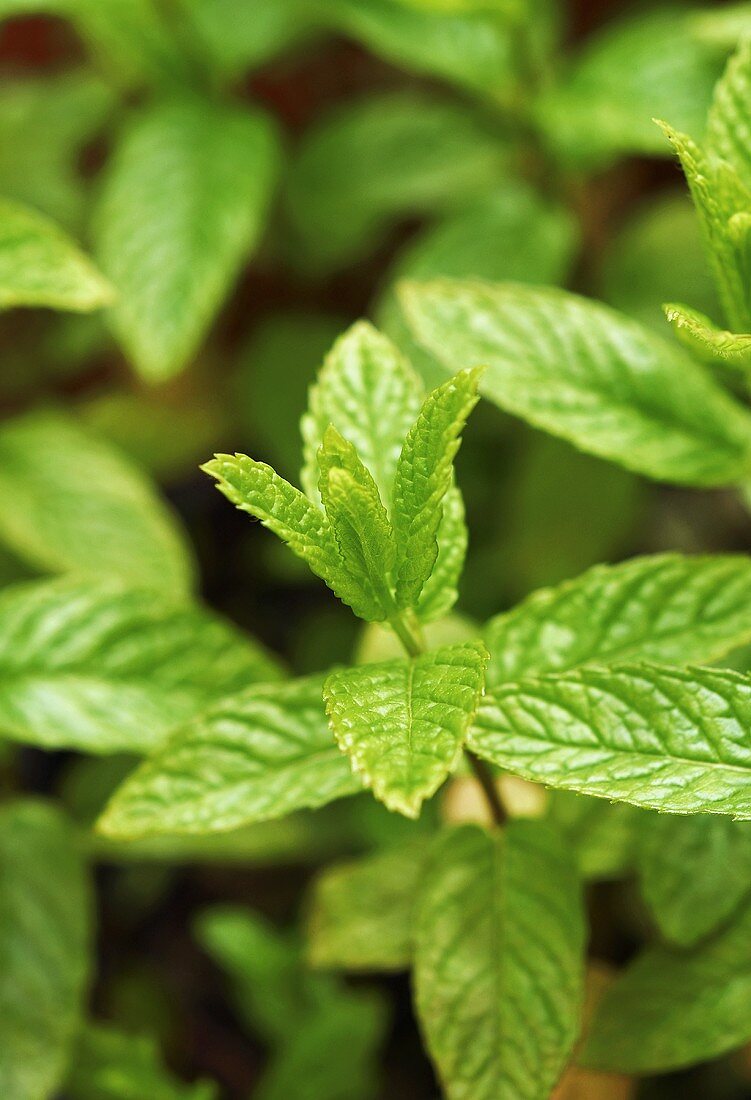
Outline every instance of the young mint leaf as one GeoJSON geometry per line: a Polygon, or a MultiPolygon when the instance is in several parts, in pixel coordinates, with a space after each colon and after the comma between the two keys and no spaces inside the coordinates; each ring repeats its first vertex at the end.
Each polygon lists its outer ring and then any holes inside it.
{"type": "Polygon", "coordinates": [[[742,40],[737,50],[731,58],[722,77],[715,86],[713,101],[708,116],[705,146],[708,155],[721,159],[732,167],[746,190],[751,194],[751,43],[742,40]]]}
{"type": "Polygon", "coordinates": [[[605,668],[587,667],[498,687],[484,699],[467,739],[469,747],[482,758],[533,781],[596,796],[675,813],[725,813],[741,818],[751,817],[751,746],[746,735],[751,718],[751,679],[729,670],[693,667],[686,670],[643,663],[605,668]]]}
{"type": "Polygon", "coordinates": [[[641,892],[662,935],[677,946],[691,946],[714,930],[731,916],[751,889],[751,824],[726,818],[699,814],[689,816],[657,815],[642,815],[638,865],[641,892]]]}
{"type": "Polygon", "coordinates": [[[159,600],[150,590],[125,588],[113,583],[66,579],[19,584],[0,592],[0,735],[49,749],[73,748],[92,753],[145,752],[157,747],[171,730],[206,709],[211,704],[253,682],[278,679],[278,669],[257,644],[203,608],[178,606],[159,600]]]}
{"type": "Polygon", "coordinates": [[[396,555],[394,532],[372,476],[360,459],[354,446],[340,435],[334,426],[326,428],[318,455],[320,472],[319,491],[341,555],[346,567],[370,601],[368,620],[381,621],[387,618],[391,605],[390,574],[396,555]]]}
{"type": "Polygon", "coordinates": [[[6,1100],[32,1100],[57,1094],[79,1022],[89,969],[90,897],[83,855],[78,849],[75,831],[59,811],[38,801],[20,801],[5,804],[0,810],[0,1004],[0,1095],[6,1100]]]}
{"type": "Polygon", "coordinates": [[[446,647],[411,660],[391,661],[331,672],[324,685],[324,698],[330,723],[341,749],[350,756],[353,769],[386,807],[410,817],[417,817],[423,801],[438,790],[455,763],[482,692],[487,655],[483,643],[475,642],[446,647]]]}
{"type": "Polygon", "coordinates": [[[741,555],[689,556],[662,554],[635,558],[616,565],[598,565],[578,577],[553,588],[540,590],[511,610],[490,620],[484,631],[491,658],[487,675],[488,686],[549,672],[564,671],[584,665],[609,665],[638,659],[680,665],[696,662],[711,662],[751,640],[751,560],[741,555]]]}
{"type": "Polygon", "coordinates": [[[735,366],[744,367],[751,364],[751,333],[735,333],[720,329],[705,315],[687,306],[669,303],[663,306],[664,313],[679,339],[700,358],[711,362],[719,358],[735,366]]]}
{"type": "Polygon", "coordinates": [[[193,357],[240,268],[259,238],[277,166],[276,139],[268,118],[245,108],[218,106],[188,96],[141,109],[127,128],[107,169],[95,222],[98,259],[120,295],[111,317],[113,329],[141,376],[155,383],[178,373],[193,357]]]}
{"type": "Polygon", "coordinates": [[[729,484],[742,478],[750,463],[751,417],[689,357],[633,321],[595,302],[555,289],[452,279],[404,285],[403,303],[416,338],[450,371],[458,365],[487,364],[481,385],[482,393],[502,408],[586,450],[656,479],[695,485],[729,484]]]}
{"type": "Polygon", "coordinates": [[[399,971],[409,968],[413,947],[413,909],[430,851],[429,837],[419,837],[393,848],[387,849],[354,861],[329,867],[315,880],[309,905],[308,926],[308,958],[313,966],[321,968],[339,968],[358,971],[399,971]]]}
{"type": "Polygon", "coordinates": [[[246,824],[282,816],[299,809],[317,807],[361,789],[361,784],[334,742],[324,714],[319,676],[279,685],[250,688],[224,700],[174,734],[166,744],[138,768],[116,792],[99,822],[99,830],[109,838],[126,839],[173,833],[208,833],[234,829],[246,824]]]}
{"type": "Polygon", "coordinates": [[[404,438],[419,412],[422,399],[422,385],[416,374],[394,344],[365,321],[358,321],[336,341],[310,390],[308,410],[302,418],[301,427],[304,445],[304,464],[301,476],[301,484],[312,501],[319,502],[318,482],[319,476],[318,453],[326,428],[331,424],[354,446],[361,460],[373,477],[383,500],[388,506],[397,462],[404,438]]]}
{"type": "Polygon", "coordinates": [[[83,430],[73,419],[61,412],[35,411],[5,422],[0,428],[0,538],[20,557],[41,570],[120,580],[140,587],[151,588],[167,597],[183,597],[192,589],[194,568],[191,551],[176,519],[140,471],[105,441],[83,430]]]}
{"type": "Polygon", "coordinates": [[[449,1100],[493,1100],[503,1095],[528,1100],[547,1100],[565,1064],[578,1033],[582,994],[585,927],[581,890],[574,862],[562,839],[545,823],[516,821],[495,835],[471,825],[448,831],[434,853],[418,906],[416,929],[415,994],[417,1013],[449,1100]]]}
{"type": "Polygon", "coordinates": [[[77,1042],[72,1068],[65,1084],[65,1096],[72,1100],[136,1100],[147,1097],[151,1100],[216,1100],[218,1093],[217,1086],[207,1081],[190,1085],[176,1080],[164,1066],[155,1040],[148,1035],[127,1033],[107,1024],[92,1023],[85,1027],[77,1042]]]}
{"type": "Polygon", "coordinates": [[[270,530],[280,538],[359,616],[366,619],[380,616],[381,606],[374,601],[371,587],[363,588],[362,579],[349,571],[342,557],[331,525],[322,510],[314,505],[297,489],[283,479],[269,466],[239,454],[233,455],[219,455],[201,467],[217,480],[219,490],[238,508],[257,518],[270,530]]]}
{"type": "Polygon", "coordinates": [[[438,552],[430,575],[423,585],[415,610],[420,621],[426,623],[442,618],[450,612],[458,597],[458,585],[463,570],[468,541],[464,504],[460,490],[453,484],[448,490],[443,500],[442,514],[437,533],[438,552]]]}
{"type": "Polygon", "coordinates": [[[110,304],[115,296],[112,287],[72,240],[54,223],[36,210],[5,199],[0,199],[0,310],[20,306],[44,307],[81,312],[88,312],[110,304]]]}
{"type": "Polygon", "coordinates": [[[428,395],[414,424],[408,433],[396,466],[392,497],[392,520],[396,538],[397,554],[395,573],[396,602],[399,607],[415,607],[436,563],[439,551],[438,534],[442,522],[444,501],[452,483],[454,458],[459,448],[465,422],[478,400],[477,387],[481,370],[461,371],[428,395]]]}
{"type": "Polygon", "coordinates": [[[607,991],[594,1016],[589,1035],[578,1058],[582,1065],[607,1072],[659,1073],[682,1068],[717,1057],[747,1042],[751,1037],[751,959],[748,948],[751,931],[751,905],[747,907],[725,931],[690,953],[661,946],[648,948],[623,971],[607,991]]]}

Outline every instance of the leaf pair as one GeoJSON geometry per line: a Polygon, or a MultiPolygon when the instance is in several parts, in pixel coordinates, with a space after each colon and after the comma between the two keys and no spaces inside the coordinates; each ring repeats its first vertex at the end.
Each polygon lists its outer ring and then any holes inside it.
{"type": "Polygon", "coordinates": [[[465,543],[462,508],[452,488],[453,463],[464,424],[477,399],[478,371],[462,372],[419,402],[419,383],[408,364],[387,340],[363,322],[353,327],[334,347],[311,394],[310,409],[302,421],[306,460],[302,477],[307,497],[266,466],[242,455],[220,455],[202,467],[218,480],[220,490],[238,507],[256,517],[284,540],[360,617],[372,621],[395,620],[405,609],[427,619],[448,611],[453,601],[465,543]]]}

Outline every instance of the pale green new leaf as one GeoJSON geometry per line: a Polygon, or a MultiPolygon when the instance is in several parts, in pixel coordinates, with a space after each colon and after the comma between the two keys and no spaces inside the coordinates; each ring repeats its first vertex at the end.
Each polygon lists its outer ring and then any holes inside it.
{"type": "Polygon", "coordinates": [[[415,607],[438,558],[438,532],[443,518],[444,500],[452,484],[454,459],[461,443],[461,435],[468,416],[478,401],[477,386],[482,371],[475,369],[458,373],[428,395],[414,424],[408,433],[396,466],[392,497],[392,520],[396,538],[397,554],[394,578],[397,604],[401,607],[415,607]]]}
{"type": "Polygon", "coordinates": [[[584,1066],[608,1072],[657,1073],[678,1069],[718,1057],[751,1039],[751,955],[748,948],[751,935],[751,907],[747,907],[725,931],[690,953],[661,946],[649,948],[636,958],[614,982],[598,1008],[579,1059],[584,1066]]]}
{"type": "Polygon", "coordinates": [[[405,217],[453,209],[484,192],[504,177],[508,150],[468,106],[413,92],[392,92],[339,106],[314,124],[306,134],[290,173],[288,205],[296,236],[295,259],[301,264],[318,272],[345,266],[373,248],[390,225],[405,217]]]}
{"type": "Polygon", "coordinates": [[[460,490],[452,485],[444,496],[441,520],[437,531],[438,553],[430,575],[423,585],[415,610],[419,619],[426,623],[441,618],[450,612],[458,597],[458,587],[464,565],[468,541],[464,504],[460,490]]]}
{"type": "Polygon", "coordinates": [[[585,928],[581,890],[574,862],[563,840],[546,823],[517,821],[491,835],[471,825],[449,831],[435,851],[418,906],[416,929],[415,994],[418,1017],[449,1100],[498,1100],[499,1096],[522,1100],[548,1100],[578,1034],[582,993],[585,928]]]}
{"type": "Polygon", "coordinates": [[[342,558],[332,527],[323,511],[308,500],[306,496],[282,478],[267,464],[255,461],[244,455],[219,455],[200,468],[217,480],[219,490],[239,509],[258,519],[289,546],[292,551],[306,562],[314,573],[326,582],[332,590],[362,618],[378,617],[380,609],[374,602],[372,592],[363,588],[359,578],[352,575],[342,558]]]}
{"type": "Polygon", "coordinates": [[[33,209],[5,199],[0,199],[0,310],[20,306],[44,307],[81,312],[88,312],[110,304],[114,297],[113,289],[75,242],[46,216],[33,209]]]}
{"type": "Polygon", "coordinates": [[[171,596],[184,596],[192,588],[194,567],[190,549],[175,515],[156,494],[152,485],[126,457],[96,436],[88,433],[63,412],[36,411],[5,422],[0,428],[0,539],[22,558],[43,571],[81,574],[102,579],[117,579],[171,596]]]}
{"type": "Polygon", "coordinates": [[[98,829],[110,838],[127,839],[160,834],[218,832],[285,815],[299,809],[317,807],[361,789],[361,784],[338,748],[328,727],[321,699],[321,680],[316,677],[279,685],[254,687],[230,696],[174,734],[163,748],[142,764],[117,791],[100,820],[98,829]]]}
{"type": "Polygon", "coordinates": [[[659,814],[643,816],[638,864],[641,892],[660,931],[667,940],[679,946],[691,946],[714,930],[731,916],[747,894],[751,893],[751,825],[745,821],[736,822],[727,818],[700,814],[685,816],[659,814]]]}
{"type": "Polygon", "coordinates": [[[320,473],[319,488],[323,504],[341,555],[346,567],[368,598],[370,605],[368,619],[381,621],[387,618],[391,606],[390,573],[395,561],[396,549],[392,526],[372,476],[360,459],[354,445],[343,438],[331,424],[326,430],[318,454],[320,473]]]}
{"type": "Polygon", "coordinates": [[[417,818],[423,801],[435,793],[455,764],[482,692],[487,654],[482,643],[474,642],[445,647],[411,660],[390,661],[331,672],[324,685],[324,697],[331,726],[342,751],[350,756],[353,770],[389,809],[417,818]]]}
{"type": "Polygon", "coordinates": [[[751,743],[747,734],[751,720],[751,679],[732,671],[697,667],[682,669],[644,663],[606,668],[589,667],[500,686],[485,697],[466,741],[475,754],[527,779],[551,786],[674,813],[723,813],[751,819],[751,743]]]}
{"type": "Polygon", "coordinates": [[[161,381],[177,373],[194,356],[242,265],[256,243],[262,228],[277,167],[276,137],[267,117],[246,108],[219,106],[187,96],[142,109],[125,130],[107,169],[95,220],[96,252],[102,267],[120,295],[111,316],[112,328],[138,371],[149,381],[161,381]]]}
{"type": "Polygon", "coordinates": [[[329,353],[309,395],[309,407],[301,422],[304,450],[304,464],[300,481],[311,500],[318,503],[318,453],[326,428],[331,424],[355,447],[360,458],[374,478],[383,501],[388,505],[397,461],[404,439],[419,412],[422,399],[422,386],[418,377],[394,344],[366,321],[358,321],[338,339],[329,353]]]}
{"type": "Polygon", "coordinates": [[[488,686],[549,672],[565,671],[584,665],[610,665],[639,659],[678,665],[715,660],[751,640],[751,559],[740,555],[689,556],[662,554],[635,558],[616,565],[599,565],[557,587],[540,590],[511,610],[490,620],[484,631],[491,657],[487,675],[488,686]]]}
{"type": "Polygon", "coordinates": [[[71,748],[92,753],[147,752],[159,746],[169,732],[225,696],[257,681],[276,680],[279,674],[274,663],[257,644],[205,609],[161,601],[153,592],[91,579],[66,579],[27,582],[5,589],[0,595],[0,736],[50,749],[71,748]]]}
{"type": "Polygon", "coordinates": [[[656,479],[703,486],[726,484],[741,479],[750,462],[751,416],[682,351],[602,304],[556,289],[444,279],[403,285],[403,302],[415,336],[448,370],[481,364],[488,368],[481,381],[481,392],[500,407],[588,451],[656,479]]]}
{"type": "Polygon", "coordinates": [[[57,810],[38,801],[9,802],[0,809],[0,1038],[0,1094],[4,1100],[42,1100],[57,1093],[80,1017],[89,969],[90,899],[84,862],[74,830],[57,810]]]}
{"type": "Polygon", "coordinates": [[[72,1068],[65,1085],[65,1094],[68,1100],[148,1100],[215,1100],[218,1087],[206,1081],[190,1085],[175,1079],[164,1066],[156,1041],[150,1036],[125,1032],[107,1024],[90,1023],[84,1029],[78,1040],[72,1068]]]}
{"type": "Polygon", "coordinates": [[[732,167],[747,190],[751,193],[751,42],[744,41],[730,60],[722,77],[715,87],[713,103],[709,112],[706,137],[706,150],[709,155],[722,159],[732,167]]]}
{"type": "Polygon", "coordinates": [[[664,313],[679,339],[700,358],[709,361],[720,358],[732,365],[743,367],[751,364],[751,333],[737,333],[720,329],[705,315],[687,306],[671,303],[663,306],[664,313]]]}
{"type": "Polygon", "coordinates": [[[314,882],[307,923],[308,957],[313,966],[321,968],[338,968],[357,971],[397,971],[409,968],[413,949],[413,911],[430,850],[428,837],[418,837],[397,847],[374,853],[359,860],[332,866],[323,871],[314,882]]]}

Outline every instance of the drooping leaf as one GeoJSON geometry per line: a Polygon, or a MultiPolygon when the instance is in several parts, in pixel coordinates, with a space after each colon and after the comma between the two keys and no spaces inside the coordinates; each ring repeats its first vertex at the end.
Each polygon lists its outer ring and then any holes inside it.
{"type": "Polygon", "coordinates": [[[110,1025],[93,1023],[86,1026],[77,1043],[72,1068],[65,1085],[65,1095],[71,1100],[142,1100],[147,1097],[151,1100],[215,1100],[218,1094],[216,1086],[206,1081],[190,1085],[176,1080],[164,1066],[155,1040],[144,1034],[131,1034],[110,1025]]]}
{"type": "Polygon", "coordinates": [[[468,737],[468,745],[477,755],[523,777],[551,786],[675,813],[722,813],[751,818],[751,746],[747,733],[751,715],[751,679],[729,670],[696,667],[685,669],[646,664],[589,667],[499,686],[484,698],[468,737]]]}
{"type": "Polygon", "coordinates": [[[691,946],[714,930],[731,916],[751,889],[751,826],[746,822],[699,814],[684,816],[658,814],[646,816],[642,823],[638,863],[641,891],[659,929],[667,940],[679,946],[691,946]]]}
{"type": "Polygon", "coordinates": [[[289,206],[296,237],[296,259],[307,267],[323,271],[347,265],[372,248],[386,227],[404,216],[446,210],[482,193],[501,178],[508,155],[505,148],[468,107],[416,93],[401,92],[369,97],[361,102],[344,104],[316,123],[306,135],[290,174],[289,206]]]}
{"type": "Polygon", "coordinates": [[[446,647],[410,660],[385,662],[335,671],[328,676],[323,689],[327,713],[340,748],[350,756],[353,769],[387,807],[411,817],[418,816],[422,802],[437,790],[455,763],[482,692],[486,655],[483,644],[475,642],[446,647]]]}
{"type": "Polygon", "coordinates": [[[336,341],[310,390],[309,407],[301,422],[304,445],[304,465],[301,477],[302,484],[311,501],[319,501],[318,485],[319,473],[317,454],[327,427],[331,424],[355,447],[363,463],[372,474],[384,502],[389,503],[395,469],[404,438],[420,410],[422,391],[419,379],[396,347],[368,323],[360,320],[336,341]]]}
{"type": "Polygon", "coordinates": [[[598,1008],[579,1058],[582,1065],[607,1072],[656,1073],[680,1068],[718,1057],[751,1039],[751,958],[747,949],[751,932],[751,907],[747,907],[727,929],[690,953],[661,946],[648,948],[629,965],[608,990],[598,1008]]]}
{"type": "Polygon", "coordinates": [[[61,813],[46,804],[30,801],[7,802],[0,810],[0,1039],[0,1094],[6,1100],[39,1100],[57,1093],[80,1017],[89,968],[90,900],[83,857],[77,846],[75,833],[61,813]]]}
{"type": "Polygon", "coordinates": [[[478,399],[477,388],[481,370],[461,371],[428,395],[414,424],[408,433],[397,462],[392,497],[392,516],[397,548],[395,572],[396,603],[401,607],[415,607],[436,563],[439,551],[438,534],[442,522],[444,501],[452,483],[453,461],[461,443],[461,434],[467,419],[478,399]]]}
{"type": "Polygon", "coordinates": [[[171,596],[184,596],[192,586],[194,568],[190,550],[175,518],[138,469],[104,441],[81,429],[74,420],[61,412],[36,411],[5,422],[0,428],[0,538],[18,555],[39,569],[121,580],[171,596]]]}
{"type": "Polygon", "coordinates": [[[487,365],[480,391],[502,408],[586,450],[656,479],[703,486],[737,481],[748,467],[750,417],[686,354],[637,324],[600,304],[556,289],[469,281],[437,280],[404,285],[404,306],[416,337],[451,372],[462,366],[487,365]]]}
{"type": "Polygon", "coordinates": [[[321,697],[321,679],[316,677],[278,685],[250,688],[227,698],[174,734],[162,749],[145,761],[114,795],[99,823],[100,831],[111,838],[124,839],[171,833],[205,833],[231,830],[245,824],[279,817],[299,809],[317,807],[361,789],[361,784],[337,746],[327,724],[321,697]]]}
{"type": "Polygon", "coordinates": [[[20,306],[46,307],[79,312],[88,312],[110,304],[115,296],[112,287],[75,243],[51,220],[33,209],[2,198],[0,202],[0,310],[20,306]]]}
{"type": "Polygon", "coordinates": [[[616,566],[600,565],[554,588],[540,590],[511,610],[490,620],[484,631],[491,658],[486,680],[490,686],[542,673],[564,671],[584,665],[610,665],[640,659],[679,665],[712,661],[751,640],[751,560],[741,555],[691,556],[662,554],[633,558],[616,566]]]}
{"type": "Polygon", "coordinates": [[[491,1100],[506,1095],[525,1100],[547,1100],[565,1064],[578,1033],[583,980],[584,921],[581,894],[575,865],[561,838],[545,823],[516,821],[497,834],[488,834],[473,825],[450,830],[437,848],[423,888],[416,924],[415,992],[417,1013],[449,1100],[491,1100]]]}
{"type": "Polygon", "coordinates": [[[689,307],[670,303],[663,307],[667,321],[671,324],[679,339],[700,358],[711,361],[716,358],[723,359],[733,365],[745,366],[751,363],[751,333],[735,333],[718,328],[708,317],[689,307]]]}
{"type": "Polygon", "coordinates": [[[427,837],[420,837],[400,845],[351,862],[333,866],[324,870],[314,882],[308,917],[308,956],[312,966],[360,971],[403,970],[410,966],[413,948],[413,911],[429,852],[427,837]]]}
{"type": "Polygon", "coordinates": [[[323,579],[341,600],[350,606],[358,616],[367,620],[382,617],[382,607],[373,597],[372,590],[363,588],[360,578],[349,571],[339,549],[332,527],[323,511],[311,502],[296,488],[277,475],[273,469],[264,463],[257,462],[244,455],[216,455],[215,459],[203,465],[202,469],[217,480],[219,490],[239,509],[258,519],[284,542],[296,555],[304,560],[315,574],[323,579]]]}
{"type": "Polygon", "coordinates": [[[242,107],[217,107],[200,100],[186,97],[160,103],[136,115],[124,133],[107,171],[94,223],[98,259],[120,295],[111,317],[113,329],[136,368],[149,382],[163,381],[181,370],[195,354],[237,274],[259,237],[277,167],[276,139],[267,117],[242,107]]]}
{"type": "Polygon", "coordinates": [[[159,600],[152,591],[92,580],[63,579],[22,583],[0,593],[0,735],[45,748],[73,748],[91,753],[146,752],[158,746],[171,731],[219,699],[257,681],[278,679],[277,667],[258,645],[201,607],[186,607],[159,600]]]}

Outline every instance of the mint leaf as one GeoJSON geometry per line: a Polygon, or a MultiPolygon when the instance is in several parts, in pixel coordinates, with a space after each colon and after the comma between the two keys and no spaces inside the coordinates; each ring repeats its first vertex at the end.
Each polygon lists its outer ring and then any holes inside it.
{"type": "Polygon", "coordinates": [[[84,862],[73,829],[59,811],[43,803],[29,800],[7,803],[0,809],[0,1001],[0,1094],[6,1100],[32,1100],[57,1093],[81,1013],[89,967],[90,897],[84,862]]]}
{"type": "Polygon", "coordinates": [[[697,364],[638,324],[597,303],[557,289],[455,280],[405,285],[402,298],[415,337],[451,372],[459,365],[487,364],[481,385],[482,393],[502,408],[586,450],[650,477],[681,484],[714,485],[737,482],[748,468],[751,419],[697,364]]]}
{"type": "Polygon", "coordinates": [[[181,0],[181,4],[213,70],[225,80],[233,80],[269,61],[279,54],[300,45],[311,32],[313,25],[312,11],[306,0],[254,0],[251,10],[243,0],[214,0],[209,5],[202,0],[181,0]]]}
{"type": "Polygon", "coordinates": [[[216,1086],[209,1082],[203,1082],[192,1085],[177,1081],[164,1067],[156,1041],[147,1035],[126,1033],[108,1024],[92,1023],[86,1026],[78,1040],[73,1066],[65,1085],[65,1095],[71,1100],[137,1100],[146,1096],[151,1100],[215,1100],[218,1094],[216,1086]]]}
{"type": "Polygon", "coordinates": [[[481,642],[452,645],[407,661],[392,661],[335,671],[329,675],[323,687],[327,713],[339,746],[350,756],[353,769],[389,809],[417,818],[422,802],[438,790],[455,763],[482,692],[487,654],[481,642]]]}
{"type": "Polygon", "coordinates": [[[606,1072],[655,1073],[678,1069],[717,1057],[747,1042],[751,1036],[751,966],[748,949],[751,932],[751,907],[747,907],[725,931],[690,953],[659,946],[646,949],[618,976],[599,1006],[578,1061],[585,1066],[606,1072]]]}
{"type": "Polygon", "coordinates": [[[603,880],[624,878],[632,872],[635,866],[643,831],[642,827],[648,813],[625,803],[612,803],[563,790],[548,791],[547,820],[565,836],[566,844],[574,854],[582,876],[585,880],[603,880]]]}
{"type": "Polygon", "coordinates": [[[642,837],[639,849],[638,870],[642,894],[662,935],[671,942],[680,946],[691,946],[714,930],[731,916],[751,889],[751,826],[746,822],[699,814],[687,817],[659,814],[646,816],[642,821],[642,837]]]}
{"type": "Polygon", "coordinates": [[[368,615],[362,616],[374,621],[387,619],[391,605],[390,573],[395,561],[396,549],[393,529],[372,476],[360,459],[354,446],[340,435],[331,424],[326,430],[318,454],[320,473],[319,487],[323,503],[345,566],[369,599],[368,615]]]}
{"type": "Polygon", "coordinates": [[[304,465],[301,477],[302,486],[312,501],[319,502],[318,481],[319,477],[318,452],[326,429],[331,423],[355,448],[360,458],[372,475],[384,502],[389,505],[395,469],[404,438],[419,412],[422,399],[422,385],[416,374],[394,344],[364,320],[353,325],[336,341],[310,390],[309,407],[301,422],[304,445],[304,465]]]}
{"type": "Polygon", "coordinates": [[[101,439],[83,430],[72,418],[61,412],[35,411],[2,423],[0,430],[0,539],[22,558],[41,570],[116,579],[141,587],[149,587],[169,597],[184,596],[192,588],[194,567],[190,550],[174,515],[156,495],[153,486],[126,458],[101,439]]]}
{"type": "Polygon", "coordinates": [[[0,310],[23,305],[86,312],[111,304],[114,296],[112,288],[91,262],[71,239],[53,222],[33,209],[0,198],[0,310]]]}
{"type": "Polygon", "coordinates": [[[471,825],[447,831],[434,853],[418,907],[416,931],[415,997],[418,1016],[448,1097],[453,1100],[488,1100],[506,1095],[532,1100],[547,1100],[565,1064],[578,1033],[582,993],[585,928],[581,891],[574,864],[562,840],[545,823],[516,821],[494,835],[471,825]]]}
{"type": "Polygon", "coordinates": [[[679,665],[713,661],[751,639],[751,560],[740,555],[690,556],[663,554],[635,558],[617,565],[600,565],[554,588],[539,590],[510,611],[489,620],[484,633],[491,657],[487,675],[488,687],[541,673],[569,670],[584,665],[609,665],[638,659],[679,665]]]}
{"type": "Polygon", "coordinates": [[[751,679],[729,670],[693,667],[686,670],[643,664],[574,670],[498,687],[484,699],[468,737],[468,745],[477,755],[523,777],[552,786],[675,813],[724,813],[743,818],[751,817],[751,750],[746,733],[751,717],[751,679]]]}
{"type": "Polygon", "coordinates": [[[321,968],[339,968],[358,971],[395,971],[407,969],[412,959],[413,939],[413,910],[429,853],[428,838],[419,837],[400,845],[350,862],[332,866],[324,870],[314,882],[308,917],[308,958],[313,966],[321,968]]]}
{"type": "Polygon", "coordinates": [[[459,202],[480,195],[503,178],[509,155],[507,148],[487,127],[480,116],[467,106],[415,92],[401,91],[369,96],[364,100],[344,103],[320,119],[306,132],[290,173],[288,206],[295,231],[296,260],[307,268],[319,272],[346,266],[371,250],[388,226],[407,216],[453,209],[459,202]]]}
{"type": "Polygon", "coordinates": [[[0,592],[0,735],[48,749],[72,748],[92,753],[147,752],[159,745],[174,727],[185,722],[222,697],[258,680],[276,680],[279,674],[272,660],[251,640],[203,608],[170,605],[147,590],[126,588],[113,583],[67,579],[24,583],[0,592]]]}
{"type": "Polygon", "coordinates": [[[463,498],[458,488],[452,484],[443,499],[442,514],[437,533],[438,552],[430,574],[423,585],[416,606],[416,613],[421,622],[426,623],[442,618],[450,612],[458,597],[458,586],[463,570],[468,541],[463,498]]]}
{"type": "Polygon", "coordinates": [[[107,171],[95,220],[96,251],[103,269],[118,290],[119,297],[111,317],[113,329],[139,373],[150,382],[165,380],[180,371],[195,354],[237,273],[259,237],[276,171],[276,140],[268,118],[245,108],[222,107],[188,97],[164,102],[141,111],[126,128],[107,171]]]}
{"type": "Polygon", "coordinates": [[[722,160],[731,166],[746,189],[751,193],[751,150],[748,143],[751,112],[749,101],[751,94],[751,45],[746,41],[741,41],[737,50],[731,58],[722,77],[715,86],[713,101],[708,116],[705,146],[708,154],[722,160]]]}
{"type": "Polygon", "coordinates": [[[396,466],[392,497],[392,518],[397,548],[395,572],[396,602],[399,607],[415,607],[425,584],[433,571],[439,551],[437,535],[442,521],[444,500],[450,488],[453,474],[453,461],[461,443],[461,434],[467,418],[478,400],[477,389],[480,371],[461,371],[428,395],[414,424],[408,433],[396,466]]]}
{"type": "Polygon", "coordinates": [[[230,696],[174,734],[163,748],[142,764],[114,795],[98,825],[101,832],[114,839],[129,839],[161,834],[218,832],[277,817],[300,809],[317,807],[361,789],[361,785],[335,743],[326,722],[321,697],[321,678],[315,677],[267,687],[254,687],[230,696]]]}
{"type": "Polygon", "coordinates": [[[671,303],[663,306],[664,313],[679,339],[700,358],[711,361],[716,358],[720,358],[733,365],[746,366],[751,362],[751,334],[743,333],[735,333],[720,329],[706,316],[686,306],[671,303]]]}

